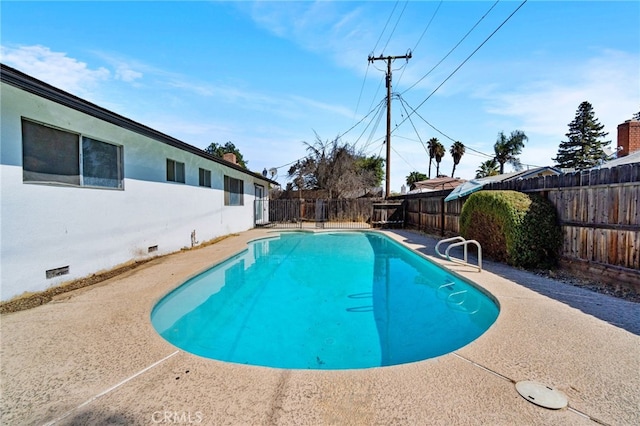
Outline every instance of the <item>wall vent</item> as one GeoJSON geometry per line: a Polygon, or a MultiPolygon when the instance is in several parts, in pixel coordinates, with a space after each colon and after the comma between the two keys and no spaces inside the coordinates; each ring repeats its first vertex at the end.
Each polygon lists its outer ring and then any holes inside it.
{"type": "Polygon", "coordinates": [[[156,252],[158,250],[158,246],[156,245],[148,247],[148,253],[156,252]]]}
{"type": "Polygon", "coordinates": [[[63,266],[65,267],[54,268],[56,269],[51,269],[46,271],[46,278],[48,279],[53,278],[64,275],[69,274],[69,266],[63,266]]]}

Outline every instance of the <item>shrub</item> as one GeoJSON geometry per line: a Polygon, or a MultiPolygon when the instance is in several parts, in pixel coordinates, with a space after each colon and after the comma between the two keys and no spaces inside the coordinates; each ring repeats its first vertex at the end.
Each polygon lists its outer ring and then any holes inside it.
{"type": "Polygon", "coordinates": [[[461,235],[465,238],[477,240],[482,246],[483,253],[495,260],[526,268],[551,268],[557,263],[559,249],[562,243],[562,234],[557,222],[557,214],[552,204],[542,197],[513,191],[481,191],[471,195],[464,205],[461,213],[460,222],[461,235]]]}

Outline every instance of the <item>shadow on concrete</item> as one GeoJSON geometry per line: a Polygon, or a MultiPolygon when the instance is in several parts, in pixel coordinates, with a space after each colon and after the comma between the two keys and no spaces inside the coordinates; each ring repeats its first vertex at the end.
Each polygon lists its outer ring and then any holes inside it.
{"type": "MultiPolygon", "coordinates": [[[[572,285],[561,281],[538,275],[532,272],[515,268],[502,263],[494,262],[483,259],[483,269],[551,298],[566,304],[587,314],[591,315],[618,327],[640,336],[640,304],[572,285]]],[[[425,248],[417,250],[425,255],[436,256],[435,247],[440,238],[406,230],[394,230],[393,232],[402,237],[409,243],[423,245],[425,248]]],[[[469,261],[477,265],[477,258],[475,254],[475,248],[469,248],[469,261]]],[[[462,249],[453,249],[451,255],[462,259],[462,249]]]]}

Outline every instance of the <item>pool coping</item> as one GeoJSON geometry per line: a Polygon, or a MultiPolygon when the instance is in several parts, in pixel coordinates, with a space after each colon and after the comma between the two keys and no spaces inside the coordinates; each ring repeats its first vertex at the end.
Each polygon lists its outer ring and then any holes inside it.
{"type": "MultiPolygon", "coordinates": [[[[406,231],[380,231],[491,293],[500,304],[500,315],[490,329],[476,340],[448,355],[404,365],[360,370],[286,370],[230,364],[202,358],[176,349],[155,333],[148,315],[158,300],[186,279],[246,248],[247,241],[267,235],[274,230],[251,230],[209,246],[159,258],[99,285],[75,291],[58,300],[30,310],[2,315],[1,409],[3,422],[14,424],[95,424],[99,423],[142,424],[175,423],[226,424],[585,424],[597,421],[604,424],[639,424],[640,336],[589,315],[569,305],[492,273],[448,262],[428,253],[434,241],[427,236],[406,231]],[[514,382],[531,379],[558,389],[567,395],[570,407],[552,411],[529,403],[516,392],[514,382]]],[[[600,295],[598,303],[609,304],[608,296],[600,295]]],[[[630,304],[628,309],[638,309],[638,304],[630,304]]]]}

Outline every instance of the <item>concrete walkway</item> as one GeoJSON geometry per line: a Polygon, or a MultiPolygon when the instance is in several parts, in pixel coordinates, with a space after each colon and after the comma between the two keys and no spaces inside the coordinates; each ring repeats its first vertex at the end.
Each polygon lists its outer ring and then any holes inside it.
{"type": "MultiPolygon", "coordinates": [[[[640,337],[638,333],[638,304],[592,293],[499,265],[485,264],[491,271],[476,272],[471,268],[432,258],[456,274],[476,282],[494,295],[502,308],[497,322],[477,340],[451,354],[425,361],[390,367],[361,370],[323,371],[283,370],[225,363],[203,358],[178,350],[159,336],[149,322],[150,310],[162,296],[191,276],[243,249],[247,241],[267,234],[268,230],[254,230],[223,240],[217,244],[156,259],[136,269],[92,287],[69,293],[46,305],[26,311],[1,315],[1,424],[105,424],[354,425],[478,424],[509,425],[640,424],[640,337]],[[516,392],[514,382],[531,379],[559,389],[569,397],[569,408],[551,411],[529,403],[516,392]]],[[[434,240],[421,235],[404,231],[387,231],[388,235],[432,257],[434,240]]]]}

